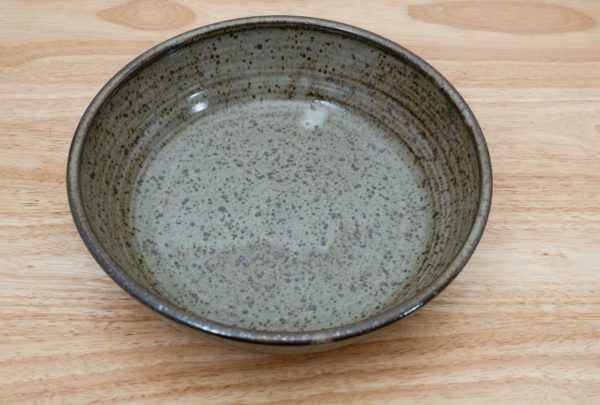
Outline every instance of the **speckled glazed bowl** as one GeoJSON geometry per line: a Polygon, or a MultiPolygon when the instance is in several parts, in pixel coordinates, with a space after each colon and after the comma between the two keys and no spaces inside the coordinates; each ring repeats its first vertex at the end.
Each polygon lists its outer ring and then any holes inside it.
{"type": "Polygon", "coordinates": [[[402,47],[364,30],[328,21],[296,17],[257,17],[224,22],[191,31],[152,48],[121,70],[98,94],[83,116],[74,138],[68,165],[68,192],[73,216],[86,245],[106,272],[127,292],[161,314],[212,336],[258,349],[290,352],[320,350],[344,343],[407,316],[438,294],[462,269],[481,237],[490,207],[491,169],[485,142],[475,118],[455,89],[431,66],[402,47]]]}

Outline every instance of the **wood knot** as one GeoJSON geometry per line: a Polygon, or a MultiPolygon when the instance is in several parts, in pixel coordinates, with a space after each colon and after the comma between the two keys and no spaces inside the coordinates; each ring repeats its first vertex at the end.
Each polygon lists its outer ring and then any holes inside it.
{"type": "Polygon", "coordinates": [[[139,30],[150,31],[155,31],[173,29],[182,27],[193,22],[195,17],[194,12],[188,8],[172,1],[166,0],[133,0],[123,4],[99,11],[98,16],[103,19],[110,22],[139,30]]]}
{"type": "Polygon", "coordinates": [[[544,34],[568,32],[585,30],[595,25],[595,20],[589,16],[571,8],[556,5],[540,3],[509,1],[488,1],[484,2],[466,1],[446,3],[434,3],[409,6],[409,14],[412,18],[428,22],[451,26],[461,29],[500,32],[525,35],[530,34],[544,34]]]}

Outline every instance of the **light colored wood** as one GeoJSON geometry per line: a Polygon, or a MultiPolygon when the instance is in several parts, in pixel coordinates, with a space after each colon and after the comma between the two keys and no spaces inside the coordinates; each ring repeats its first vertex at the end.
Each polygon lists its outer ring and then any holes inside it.
{"type": "Polygon", "coordinates": [[[112,401],[153,403],[204,402],[400,403],[406,400],[427,403],[600,403],[600,2],[593,0],[462,1],[437,3],[433,0],[383,1],[143,0],[98,2],[1,0],[0,5],[0,329],[0,403],[21,402],[83,403],[112,401]],[[150,46],[191,28],[224,19],[259,14],[299,14],[333,19],[364,27],[403,44],[432,63],[457,87],[474,109],[489,143],[495,179],[493,208],[485,236],[470,263],[446,291],[417,314],[360,343],[335,352],[299,357],[274,357],[219,347],[155,315],[121,290],[102,271],[84,247],[71,220],[65,190],[65,166],[71,137],[82,113],[96,92],[120,67],[150,46]]]}

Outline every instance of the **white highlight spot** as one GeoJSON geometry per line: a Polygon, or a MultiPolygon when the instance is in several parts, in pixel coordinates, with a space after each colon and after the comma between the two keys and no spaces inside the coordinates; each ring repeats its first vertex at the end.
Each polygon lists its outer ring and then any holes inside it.
{"type": "Polygon", "coordinates": [[[191,113],[196,113],[200,112],[204,110],[208,107],[209,103],[205,98],[203,90],[192,94],[188,98],[188,102],[190,106],[191,113]]]}
{"type": "Polygon", "coordinates": [[[323,125],[327,119],[329,113],[326,109],[315,104],[316,103],[311,103],[309,108],[305,109],[302,114],[300,118],[300,124],[303,128],[311,130],[323,125]]]}
{"type": "Polygon", "coordinates": [[[345,113],[346,111],[341,107],[325,100],[314,100],[302,113],[299,120],[300,126],[309,130],[313,130],[318,127],[323,127],[323,126],[332,112],[340,112],[345,113]]]}

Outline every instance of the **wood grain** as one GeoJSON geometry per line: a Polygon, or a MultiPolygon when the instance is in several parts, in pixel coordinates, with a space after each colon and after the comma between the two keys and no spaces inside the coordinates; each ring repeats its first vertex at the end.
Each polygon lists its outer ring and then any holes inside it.
{"type": "Polygon", "coordinates": [[[570,32],[589,29],[595,24],[595,20],[587,15],[570,8],[550,4],[512,1],[486,1],[482,2],[468,1],[431,3],[409,6],[409,14],[412,18],[443,25],[447,25],[462,29],[467,29],[479,31],[491,31],[520,34],[544,34],[570,32]]]}
{"type": "Polygon", "coordinates": [[[165,403],[278,403],[398,403],[406,401],[425,403],[600,403],[600,25],[600,2],[592,0],[498,1],[328,1],[210,0],[61,1],[29,2],[1,0],[0,20],[0,261],[0,403],[89,403],[100,402],[165,403]],[[475,111],[489,143],[495,178],[493,207],[487,231],[471,262],[449,288],[417,314],[362,342],[336,352],[291,358],[255,354],[215,346],[155,315],[115,286],[88,254],[71,221],[65,191],[65,166],[70,140],[81,115],[95,93],[120,67],[149,47],[187,29],[224,19],[258,14],[300,14],[333,19],[364,27],[401,43],[427,59],[459,89],[475,111]]]}

